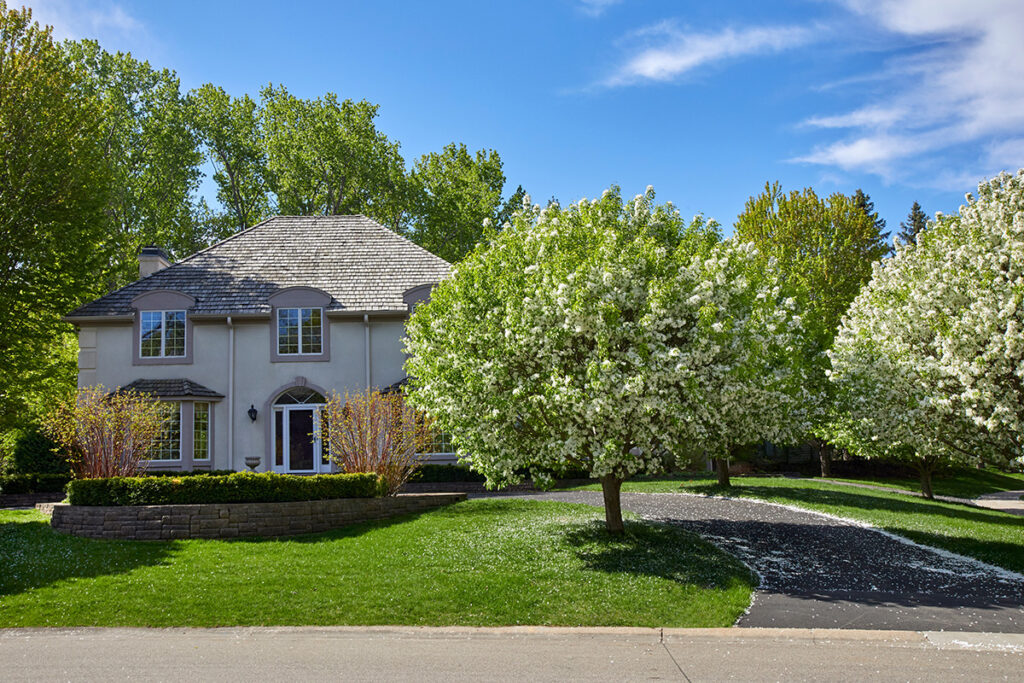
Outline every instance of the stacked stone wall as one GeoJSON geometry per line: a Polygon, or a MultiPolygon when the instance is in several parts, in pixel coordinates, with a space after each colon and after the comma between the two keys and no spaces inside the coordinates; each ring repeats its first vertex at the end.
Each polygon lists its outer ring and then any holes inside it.
{"type": "Polygon", "coordinates": [[[465,500],[466,495],[461,493],[422,493],[379,498],[360,498],[291,502],[133,506],[76,506],[65,504],[50,504],[37,506],[41,511],[51,514],[51,526],[58,531],[91,538],[138,540],[203,539],[228,539],[244,537],[284,536],[325,531],[357,523],[420,512],[465,500]]]}

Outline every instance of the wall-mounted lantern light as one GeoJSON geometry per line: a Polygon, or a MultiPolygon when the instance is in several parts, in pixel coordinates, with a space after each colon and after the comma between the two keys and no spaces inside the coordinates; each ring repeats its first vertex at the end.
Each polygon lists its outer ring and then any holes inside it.
{"type": "Polygon", "coordinates": [[[251,405],[247,412],[248,415],[251,421],[255,422],[258,416],[258,412],[254,405],[251,405]]]}

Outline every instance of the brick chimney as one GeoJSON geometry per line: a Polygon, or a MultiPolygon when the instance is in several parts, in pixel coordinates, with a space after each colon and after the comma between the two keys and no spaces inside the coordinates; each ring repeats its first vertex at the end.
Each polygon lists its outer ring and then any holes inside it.
{"type": "Polygon", "coordinates": [[[139,277],[144,278],[165,268],[170,265],[168,258],[164,251],[155,245],[149,245],[142,248],[139,255],[139,277]]]}

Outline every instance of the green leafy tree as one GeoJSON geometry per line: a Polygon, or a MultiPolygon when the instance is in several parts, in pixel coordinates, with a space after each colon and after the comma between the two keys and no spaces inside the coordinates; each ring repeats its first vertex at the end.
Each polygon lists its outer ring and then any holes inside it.
{"type": "MultiPolygon", "coordinates": [[[[760,195],[750,198],[735,225],[735,238],[755,243],[767,267],[778,267],[795,292],[805,329],[802,346],[797,351],[807,369],[808,392],[823,399],[811,422],[814,434],[820,436],[824,425],[828,422],[832,387],[827,378],[829,364],[826,353],[831,347],[843,315],[866,282],[871,278],[873,265],[889,252],[883,222],[877,218],[870,200],[861,192],[851,197],[836,193],[822,200],[809,188],[784,194],[779,183],[767,184],[760,195]],[[774,260],[775,266],[768,266],[768,259],[774,260]]],[[[818,442],[823,476],[829,475],[830,446],[818,442]]]]}
{"type": "Polygon", "coordinates": [[[900,231],[897,236],[905,243],[916,243],[918,236],[922,230],[926,228],[930,218],[922,209],[919,203],[915,201],[906,220],[900,224],[900,231]]]}
{"type": "Polygon", "coordinates": [[[141,247],[151,243],[160,244],[175,258],[184,255],[204,240],[196,235],[192,197],[200,182],[202,156],[197,139],[190,126],[177,75],[166,69],[158,70],[128,54],[106,52],[94,40],[65,43],[66,56],[70,64],[85,75],[78,89],[101,102],[99,139],[113,179],[113,190],[107,206],[110,261],[105,278],[108,287],[120,286],[137,278],[137,255],[141,247]]]}
{"type": "Polygon", "coordinates": [[[569,469],[584,469],[602,482],[608,531],[621,534],[620,488],[623,480],[640,473],[657,473],[699,445],[722,459],[738,446],[767,438],[786,438],[802,425],[796,417],[802,407],[786,353],[796,326],[773,270],[761,268],[750,245],[719,241],[717,227],[698,218],[687,226],[672,205],[655,206],[653,191],[624,203],[615,187],[593,202],[584,200],[566,209],[530,207],[528,196],[513,225],[468,255],[411,318],[408,325],[408,373],[414,380],[410,400],[453,436],[461,458],[487,477],[489,487],[515,483],[527,468],[540,486],[569,469]]]}
{"type": "Polygon", "coordinates": [[[412,180],[419,193],[419,205],[411,236],[419,245],[451,262],[460,261],[484,235],[485,221],[494,221],[499,212],[502,190],[505,180],[499,155],[493,150],[480,150],[471,155],[465,144],[450,143],[439,153],[428,153],[416,161],[412,173],[412,180]]]}
{"type": "Polygon", "coordinates": [[[217,199],[224,208],[224,215],[214,222],[221,224],[215,228],[218,237],[251,227],[271,213],[270,189],[267,180],[267,154],[262,142],[261,118],[262,113],[256,102],[247,95],[237,98],[230,97],[222,88],[207,84],[189,94],[188,99],[190,120],[206,152],[206,158],[214,168],[213,179],[217,185],[217,199]]]}
{"type": "Polygon", "coordinates": [[[110,186],[101,144],[101,109],[82,83],[82,73],[64,61],[48,30],[33,22],[29,9],[11,10],[0,0],[0,359],[0,427],[23,421],[32,408],[32,403],[56,385],[63,386],[74,373],[73,356],[64,352],[67,333],[59,318],[94,292],[95,274],[104,253],[101,246],[110,186]]]}
{"type": "Polygon", "coordinates": [[[511,225],[514,213],[522,209],[523,203],[526,193],[521,184],[502,205],[495,218],[494,223],[497,230],[501,230],[507,225],[511,225]]]}
{"type": "Polygon", "coordinates": [[[297,98],[284,87],[268,85],[261,93],[263,113],[262,131],[266,147],[268,183],[276,196],[279,213],[289,215],[329,215],[362,213],[399,232],[403,232],[408,220],[410,193],[404,163],[397,144],[375,128],[378,106],[365,101],[340,100],[333,92],[313,100],[297,98]]]}

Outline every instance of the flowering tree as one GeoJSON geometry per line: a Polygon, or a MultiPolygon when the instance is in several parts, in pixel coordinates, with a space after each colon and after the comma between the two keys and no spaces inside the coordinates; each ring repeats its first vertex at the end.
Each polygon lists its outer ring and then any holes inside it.
{"type": "Polygon", "coordinates": [[[978,187],[978,197],[970,195],[957,216],[941,217],[917,238],[917,243],[897,244],[895,257],[875,266],[873,280],[853,303],[832,350],[833,380],[844,408],[831,427],[834,440],[865,456],[907,460],[920,470],[924,495],[931,497],[931,473],[941,462],[1004,462],[1020,456],[1024,445],[1024,253],[1024,173],[1004,174],[978,187]]]}
{"type": "Polygon", "coordinates": [[[83,388],[58,401],[52,410],[44,418],[44,430],[66,453],[78,478],[95,478],[121,476],[135,476],[145,470],[142,463],[159,436],[167,416],[165,405],[146,394],[130,391],[108,392],[102,385],[83,388]]]}
{"type": "Polygon", "coordinates": [[[442,429],[452,434],[462,459],[486,476],[490,487],[517,483],[526,469],[541,486],[566,469],[585,469],[602,482],[608,530],[623,532],[619,495],[622,481],[635,474],[660,472],[677,455],[700,449],[723,459],[733,448],[789,432],[799,408],[787,355],[793,316],[790,308],[776,305],[782,294],[771,273],[757,266],[751,246],[719,241],[716,226],[698,217],[687,226],[672,205],[654,206],[652,189],[644,195],[624,204],[616,188],[594,202],[584,200],[564,210],[553,204],[543,211],[526,200],[514,223],[462,261],[413,316],[408,327],[409,375],[414,378],[411,401],[436,418],[442,429]]]}
{"type": "Polygon", "coordinates": [[[346,472],[372,472],[378,474],[387,486],[389,495],[396,494],[420,464],[421,454],[431,438],[431,420],[414,410],[400,393],[384,394],[374,389],[343,396],[333,392],[321,412],[327,424],[323,440],[331,460],[346,472]]]}

